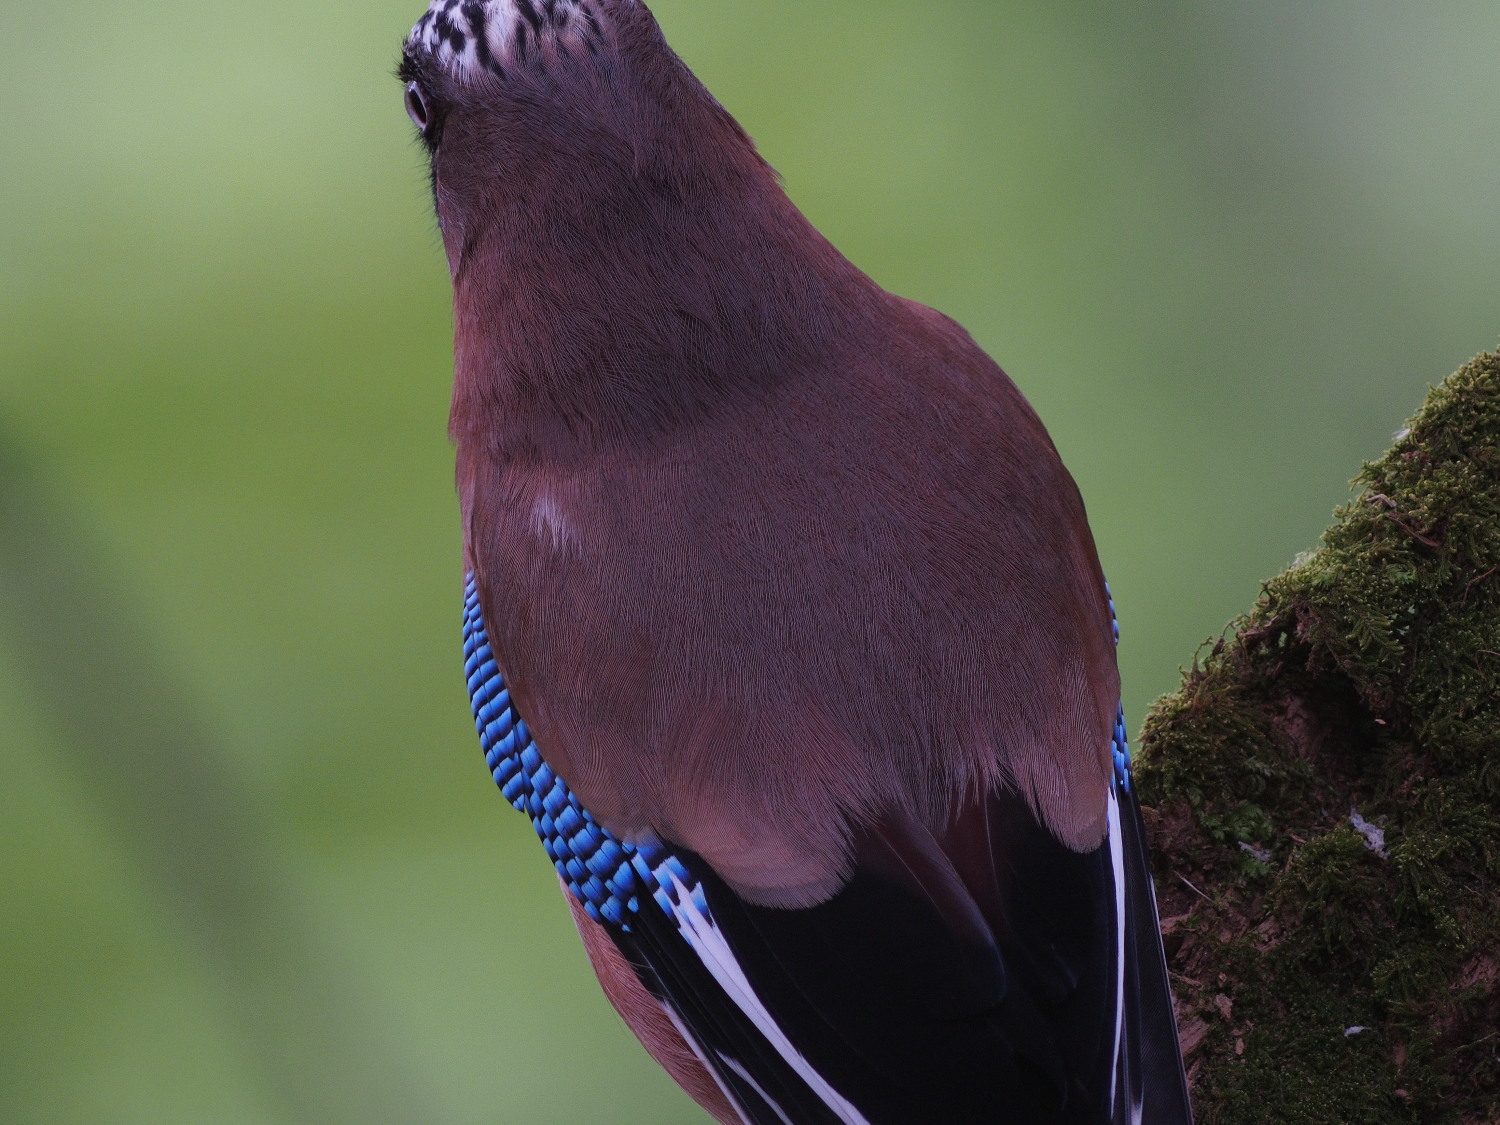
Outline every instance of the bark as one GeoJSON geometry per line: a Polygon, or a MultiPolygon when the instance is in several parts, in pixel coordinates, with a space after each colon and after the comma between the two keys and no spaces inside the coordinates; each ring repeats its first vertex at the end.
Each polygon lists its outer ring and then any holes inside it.
{"type": "Polygon", "coordinates": [[[1479,357],[1437,388],[1386,456],[1362,470],[1358,498],[1343,508],[1317,548],[1265,585],[1259,602],[1185,672],[1180,690],[1155,704],[1142,733],[1138,781],[1155,847],[1161,913],[1199,1121],[1203,1125],[1500,1122],[1500,352],[1479,357]]]}

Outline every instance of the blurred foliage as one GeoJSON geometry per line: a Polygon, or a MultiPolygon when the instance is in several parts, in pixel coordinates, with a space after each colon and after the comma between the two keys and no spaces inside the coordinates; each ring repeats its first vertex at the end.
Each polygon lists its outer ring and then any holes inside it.
{"type": "Polygon", "coordinates": [[[1361,495],[1342,509],[1317,548],[1267,584],[1260,600],[1151,712],[1144,729],[1137,777],[1151,816],[1167,943],[1201,1125],[1400,1123],[1488,1125],[1500,1114],[1500,672],[1500,352],[1478,358],[1438,387],[1387,455],[1360,474],[1361,495]]]}
{"type": "MultiPolygon", "coordinates": [[[[489,789],[467,714],[458,665],[458,535],[444,427],[449,360],[446,275],[391,65],[417,10],[404,3],[27,5],[0,0],[0,54],[10,93],[0,143],[0,428],[4,441],[0,647],[0,1121],[323,1123],[379,1100],[431,1122],[702,1121],[627,1037],[597,993],[531,832],[489,789]]],[[[964,321],[1031,395],[1082,486],[1123,615],[1130,713],[1171,684],[1173,667],[1321,529],[1352,465],[1376,453],[1428,377],[1494,340],[1500,114],[1490,76],[1500,8],[1466,1],[1145,0],[1122,8],[1058,0],[657,1],[672,43],[747,126],[815,222],[880,281],[964,321]]]]}

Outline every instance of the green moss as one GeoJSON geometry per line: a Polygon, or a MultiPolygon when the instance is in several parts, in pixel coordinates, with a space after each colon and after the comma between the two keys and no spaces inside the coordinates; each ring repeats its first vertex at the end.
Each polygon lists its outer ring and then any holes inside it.
{"type": "Polygon", "coordinates": [[[1317,550],[1265,585],[1263,596],[1147,716],[1136,773],[1155,845],[1162,912],[1198,1113],[1202,1124],[1500,1123],[1500,353],[1481,356],[1436,388],[1388,455],[1359,474],[1357,499],[1341,509],[1317,550]],[[1352,809],[1385,833],[1382,852],[1351,820],[1352,809]]]}

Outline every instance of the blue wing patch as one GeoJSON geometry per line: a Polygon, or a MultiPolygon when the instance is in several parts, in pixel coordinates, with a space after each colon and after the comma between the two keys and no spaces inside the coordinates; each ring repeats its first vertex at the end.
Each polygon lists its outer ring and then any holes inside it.
{"type": "MultiPolygon", "coordinates": [[[[1132,780],[1132,773],[1127,730],[1121,703],[1118,711],[1112,736],[1112,753],[1116,783],[1125,791],[1130,791],[1132,780]]],[[[1119,644],[1120,634],[1115,603],[1109,586],[1106,582],[1105,590],[1108,601],[1113,639],[1115,644],[1119,644]]]]}
{"type": "Polygon", "coordinates": [[[1118,786],[1128,792],[1132,785],[1132,769],[1127,732],[1122,705],[1117,713],[1112,739],[1112,749],[1115,779],[1118,786]]]}
{"type": "Polygon", "coordinates": [[[506,799],[519,811],[527,814],[562,880],[592,919],[629,929],[629,916],[639,911],[642,894],[669,901],[673,874],[683,883],[691,882],[688,872],[665,848],[654,844],[637,845],[618,840],[597,822],[545,763],[525,723],[517,713],[493,655],[482,616],[476,582],[471,574],[465,582],[464,631],[465,676],[482,748],[493,777],[506,799]]]}

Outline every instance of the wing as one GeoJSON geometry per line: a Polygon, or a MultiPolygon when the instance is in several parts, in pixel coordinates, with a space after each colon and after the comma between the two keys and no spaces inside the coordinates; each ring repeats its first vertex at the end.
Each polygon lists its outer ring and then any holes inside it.
{"type": "Polygon", "coordinates": [[[807,909],[775,909],[743,901],[697,854],[662,841],[634,844],[615,839],[596,822],[546,764],[511,701],[490,647],[473,579],[464,599],[466,674],[486,760],[506,798],[529,816],[568,891],[654,998],[743,1121],[752,1125],[910,1125],[918,1123],[1041,1125],[1190,1121],[1149,874],[1121,718],[1115,729],[1116,774],[1110,797],[1110,830],[1104,846],[1082,855],[1060,844],[1015,793],[988,793],[963,810],[942,838],[894,813],[857,834],[854,874],[831,899],[807,909]]]}
{"type": "Polygon", "coordinates": [[[1113,1120],[1123,1123],[1149,1122],[1153,1125],[1192,1125],[1192,1117],[1160,927],[1141,812],[1131,773],[1123,712],[1117,721],[1114,739],[1116,751],[1116,807],[1118,811],[1118,839],[1112,825],[1110,849],[1122,857],[1115,876],[1121,888],[1118,905],[1124,970],[1121,980],[1122,1039],[1119,1057],[1123,1077],[1122,1110],[1113,1120]]]}

